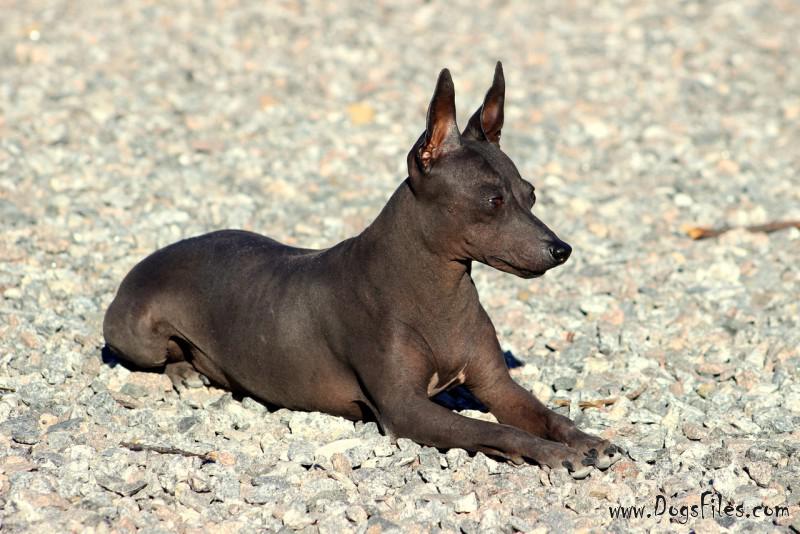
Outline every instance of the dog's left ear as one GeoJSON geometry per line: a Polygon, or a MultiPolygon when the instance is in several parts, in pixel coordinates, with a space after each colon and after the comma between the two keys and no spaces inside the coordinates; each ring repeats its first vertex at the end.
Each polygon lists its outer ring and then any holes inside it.
{"type": "Polygon", "coordinates": [[[502,65],[498,60],[495,71],[493,83],[486,95],[482,106],[472,115],[462,136],[480,141],[484,140],[499,145],[504,118],[504,105],[505,83],[502,65]]]}

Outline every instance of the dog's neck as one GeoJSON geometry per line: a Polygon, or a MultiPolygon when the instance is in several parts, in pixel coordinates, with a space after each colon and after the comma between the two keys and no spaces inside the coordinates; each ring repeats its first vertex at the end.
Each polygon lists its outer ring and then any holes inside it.
{"type": "Polygon", "coordinates": [[[425,289],[436,294],[446,293],[460,289],[466,283],[471,286],[471,261],[458,257],[445,246],[438,230],[425,214],[421,201],[415,197],[407,179],[396,190],[378,216],[356,239],[359,246],[369,250],[369,256],[378,268],[384,270],[386,276],[407,279],[412,287],[420,285],[425,289]]]}

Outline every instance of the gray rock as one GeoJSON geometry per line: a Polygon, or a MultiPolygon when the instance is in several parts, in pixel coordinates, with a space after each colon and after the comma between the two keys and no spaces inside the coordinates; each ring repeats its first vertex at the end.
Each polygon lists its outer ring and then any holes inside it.
{"type": "Polygon", "coordinates": [[[261,403],[254,399],[250,397],[244,397],[241,402],[243,407],[248,410],[255,412],[259,414],[265,414],[267,411],[266,407],[261,403]]]}
{"type": "Polygon", "coordinates": [[[280,497],[271,485],[259,485],[249,492],[245,494],[244,499],[247,502],[251,504],[261,505],[266,503],[278,501],[280,497]]]}
{"type": "Polygon", "coordinates": [[[107,490],[115,493],[121,496],[126,497],[134,495],[143,489],[147,486],[147,482],[145,479],[141,479],[130,482],[125,482],[122,478],[100,474],[99,473],[95,475],[98,485],[107,490]]]}
{"type": "Polygon", "coordinates": [[[213,494],[214,498],[224,502],[240,500],[240,484],[238,478],[235,474],[231,473],[223,476],[215,476],[208,480],[211,488],[211,494],[213,494]]]}
{"type": "Polygon", "coordinates": [[[778,465],[787,455],[780,447],[775,444],[759,443],[749,448],[746,453],[746,457],[750,460],[764,462],[773,466],[778,465]]]}
{"type": "Polygon", "coordinates": [[[387,457],[392,455],[397,449],[390,443],[390,439],[384,436],[384,439],[380,440],[377,444],[373,446],[373,455],[380,457],[387,457]]]}
{"type": "Polygon", "coordinates": [[[452,470],[457,470],[469,461],[469,456],[466,450],[457,448],[455,449],[449,449],[445,454],[446,463],[448,468],[452,470]]]}
{"type": "Polygon", "coordinates": [[[53,388],[48,385],[37,381],[28,384],[20,386],[17,391],[22,401],[32,409],[38,411],[43,411],[49,408],[53,401],[53,388]]]}
{"type": "Polygon", "coordinates": [[[563,376],[556,378],[553,382],[553,386],[555,390],[563,390],[570,391],[575,388],[576,382],[575,377],[569,376],[567,377],[563,376]]]}
{"type": "Polygon", "coordinates": [[[15,442],[26,445],[32,445],[38,443],[40,436],[40,431],[37,418],[32,414],[5,420],[0,426],[4,432],[10,433],[11,437],[15,442]]]}
{"type": "Polygon", "coordinates": [[[710,450],[708,455],[704,458],[703,463],[707,469],[717,469],[729,465],[732,460],[732,454],[728,449],[721,447],[710,450]]]}
{"type": "Polygon", "coordinates": [[[368,517],[367,513],[362,506],[358,505],[351,505],[347,507],[345,513],[347,518],[351,521],[357,525],[360,525],[367,521],[368,517]]]}
{"type": "Polygon", "coordinates": [[[407,438],[399,438],[395,441],[400,450],[405,453],[419,454],[419,452],[422,448],[420,445],[407,438]]]}
{"type": "Polygon", "coordinates": [[[782,433],[792,432],[800,426],[800,416],[794,416],[790,414],[775,412],[777,413],[772,413],[754,414],[754,421],[759,427],[766,428],[773,432],[782,433]]]}
{"type": "Polygon", "coordinates": [[[706,438],[709,434],[708,430],[697,424],[688,422],[683,425],[682,429],[684,434],[688,439],[698,441],[706,438]]]}
{"type": "Polygon", "coordinates": [[[11,226],[23,226],[32,223],[34,219],[30,216],[26,214],[10,201],[5,199],[0,199],[0,220],[3,220],[7,224],[11,226]]]}
{"type": "Polygon", "coordinates": [[[200,423],[200,419],[193,416],[181,418],[177,423],[176,430],[181,433],[185,433],[192,429],[196,424],[200,423]]]}
{"type": "Polygon", "coordinates": [[[768,462],[756,461],[748,463],[745,467],[745,470],[752,480],[757,483],[761,487],[767,488],[772,479],[773,473],[773,468],[768,462]]]}
{"type": "Polygon", "coordinates": [[[390,534],[403,532],[402,528],[396,524],[378,515],[374,515],[367,520],[366,532],[379,532],[383,534],[390,534]]]}
{"type": "Polygon", "coordinates": [[[130,383],[126,383],[120,388],[120,392],[131,397],[141,399],[148,397],[149,393],[147,389],[142,386],[135,384],[130,383]]]}
{"type": "Polygon", "coordinates": [[[287,450],[287,455],[289,460],[301,464],[299,465],[309,466],[314,464],[315,458],[313,445],[305,441],[293,441],[289,446],[287,450]]]}
{"type": "Polygon", "coordinates": [[[459,498],[454,501],[454,509],[456,513],[470,513],[476,511],[478,508],[478,502],[476,494],[472,492],[459,498]]]}
{"type": "Polygon", "coordinates": [[[51,425],[47,429],[47,433],[64,432],[73,431],[79,429],[81,424],[85,419],[81,417],[76,417],[51,425]]]}
{"type": "Polygon", "coordinates": [[[299,530],[310,525],[314,522],[314,518],[306,512],[308,512],[305,504],[299,503],[292,503],[289,508],[283,515],[283,522],[286,527],[295,530],[299,530]]]}
{"type": "Polygon", "coordinates": [[[205,493],[211,490],[208,476],[201,472],[195,472],[190,475],[188,479],[189,485],[192,490],[198,493],[205,493]]]}
{"type": "Polygon", "coordinates": [[[274,493],[278,493],[286,491],[291,486],[283,477],[268,475],[261,475],[252,478],[252,486],[263,487],[268,491],[274,493]]]}
{"type": "Polygon", "coordinates": [[[664,449],[657,449],[634,446],[630,446],[627,451],[631,458],[635,460],[649,463],[653,463],[667,455],[667,451],[664,449]]]}

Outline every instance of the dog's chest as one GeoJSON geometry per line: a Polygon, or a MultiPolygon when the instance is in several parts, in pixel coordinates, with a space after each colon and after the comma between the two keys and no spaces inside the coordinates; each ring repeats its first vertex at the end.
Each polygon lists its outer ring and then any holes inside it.
{"type": "Polygon", "coordinates": [[[430,378],[427,387],[427,393],[429,397],[431,397],[441,392],[454,386],[463,384],[466,377],[465,371],[467,366],[465,364],[454,376],[441,378],[438,371],[435,371],[430,378]]]}
{"type": "Polygon", "coordinates": [[[444,303],[437,301],[436,306],[418,315],[428,318],[424,322],[418,321],[414,325],[415,345],[423,349],[431,365],[427,379],[426,393],[430,396],[434,396],[440,392],[465,383],[470,362],[480,357],[480,353],[492,343],[487,343],[487,336],[494,337],[494,332],[491,323],[480,305],[473,285],[469,284],[460,300],[444,303]]]}
{"type": "Polygon", "coordinates": [[[477,337],[482,329],[476,328],[474,324],[461,324],[444,335],[433,341],[429,339],[429,345],[433,352],[432,357],[434,367],[428,379],[427,388],[427,395],[433,396],[444,390],[463,384],[467,378],[467,369],[470,361],[478,356],[479,348],[484,345],[477,337]]]}

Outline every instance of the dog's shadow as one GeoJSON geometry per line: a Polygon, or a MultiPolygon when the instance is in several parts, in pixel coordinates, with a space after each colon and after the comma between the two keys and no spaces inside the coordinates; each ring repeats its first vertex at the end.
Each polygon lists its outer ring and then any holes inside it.
{"type": "MultiPolygon", "coordinates": [[[[477,410],[485,413],[490,410],[482,403],[464,386],[458,386],[440,393],[431,398],[434,402],[446,408],[457,411],[468,410],[477,410]]],[[[110,350],[108,346],[104,346],[101,351],[101,359],[104,364],[112,368],[118,365],[135,372],[144,372],[163,373],[166,369],[162,367],[144,369],[136,367],[119,358],[110,350]]],[[[525,364],[515,357],[511,351],[505,351],[503,355],[507,366],[510,369],[521,367],[525,364]]],[[[279,406],[253,399],[261,404],[271,413],[279,409],[279,406]]],[[[238,392],[232,392],[233,398],[240,402],[246,396],[238,392]]],[[[374,414],[364,413],[364,421],[376,421],[374,414]]]]}

